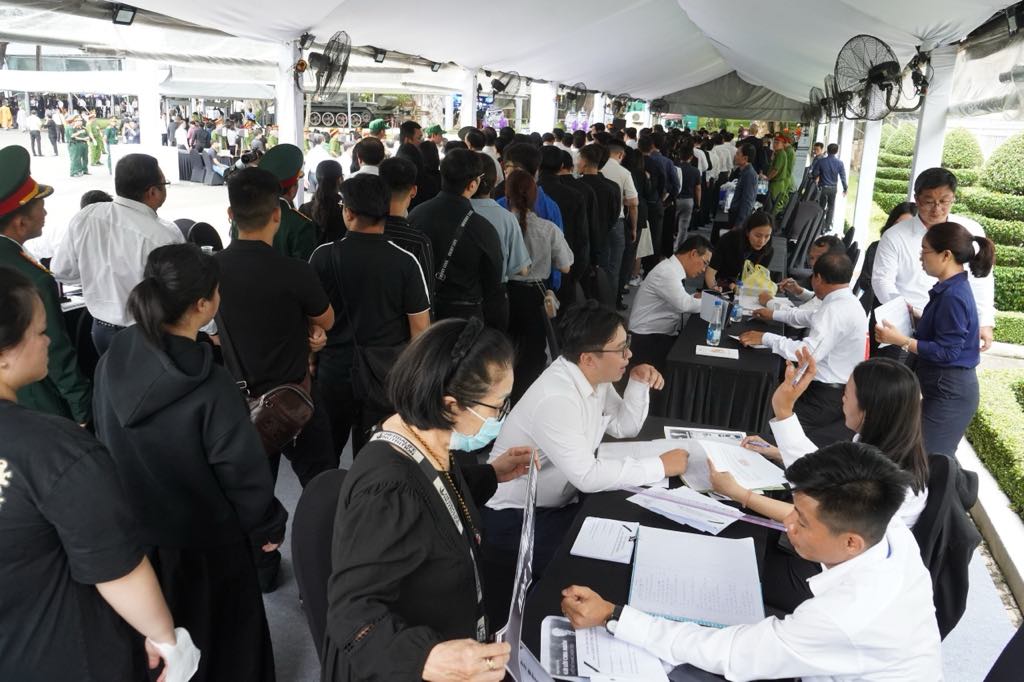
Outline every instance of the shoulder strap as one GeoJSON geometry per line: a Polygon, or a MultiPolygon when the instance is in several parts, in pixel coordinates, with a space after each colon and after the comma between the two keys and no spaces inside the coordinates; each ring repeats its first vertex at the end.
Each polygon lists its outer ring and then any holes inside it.
{"type": "Polygon", "coordinates": [[[248,393],[248,385],[245,372],[241,362],[241,358],[233,344],[228,332],[227,327],[220,312],[219,311],[215,317],[218,335],[222,339],[221,348],[225,364],[242,390],[248,393]]]}
{"type": "Polygon", "coordinates": [[[463,234],[466,226],[474,211],[470,210],[465,216],[459,225],[455,232],[443,262],[440,268],[436,274],[436,279],[440,282],[446,281],[446,272],[453,254],[458,242],[463,234]]]}

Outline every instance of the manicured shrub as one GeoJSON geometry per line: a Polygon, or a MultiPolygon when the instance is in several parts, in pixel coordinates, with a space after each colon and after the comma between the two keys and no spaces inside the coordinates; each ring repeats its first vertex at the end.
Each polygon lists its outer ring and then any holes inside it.
{"type": "Polygon", "coordinates": [[[981,174],[981,168],[964,168],[952,170],[958,179],[958,187],[967,187],[977,185],[981,174]]]}
{"type": "Polygon", "coordinates": [[[917,130],[915,125],[904,124],[899,127],[888,139],[884,149],[886,153],[908,156],[913,154],[916,142],[916,138],[917,130]]]}
{"type": "Polygon", "coordinates": [[[956,214],[972,219],[981,224],[985,231],[987,237],[999,245],[1024,246],[1024,222],[1018,221],[996,219],[965,211],[956,211],[956,214]]]}
{"type": "Polygon", "coordinates": [[[1024,268],[996,265],[994,269],[995,279],[995,308],[1000,311],[1013,311],[1024,312],[1024,268]]]}
{"type": "MultiPolygon", "coordinates": [[[[998,148],[994,151],[984,167],[981,178],[981,184],[991,191],[1017,195],[1024,195],[1024,132],[1008,139],[998,148]]],[[[1024,218],[1024,211],[1012,216],[992,216],[995,217],[1024,218]]]]}
{"type": "Polygon", "coordinates": [[[895,154],[888,152],[880,152],[878,162],[880,167],[899,168],[905,168],[909,170],[912,164],[912,156],[908,155],[895,154]]]}
{"type": "Polygon", "coordinates": [[[984,161],[980,146],[972,133],[964,128],[960,127],[948,131],[945,136],[942,159],[942,166],[951,169],[969,169],[981,166],[984,161]]]}
{"type": "Polygon", "coordinates": [[[876,177],[875,184],[875,193],[901,194],[906,195],[909,184],[907,180],[890,179],[880,178],[876,177]]]}
{"type": "Polygon", "coordinates": [[[995,248],[996,262],[999,266],[1019,268],[1024,267],[1024,248],[1019,246],[1015,246],[996,244],[995,248]]]}
{"type": "Polygon", "coordinates": [[[995,340],[1000,342],[1020,345],[1024,345],[1024,312],[996,312],[996,327],[994,333],[995,340]]]}
{"type": "Polygon", "coordinates": [[[983,215],[987,217],[1005,220],[1019,220],[1024,218],[1024,196],[1021,196],[993,191],[984,187],[967,187],[958,192],[958,199],[969,211],[983,215]]]}
{"type": "Polygon", "coordinates": [[[1024,389],[1024,371],[1016,369],[1001,369],[979,371],[980,397],[979,407],[965,434],[981,460],[1010,500],[1014,510],[1024,518],[1024,411],[1020,403],[1020,396],[1024,389]],[[1017,395],[1018,399],[1007,399],[1012,395],[1017,395]]]}
{"type": "Polygon", "coordinates": [[[910,174],[910,168],[888,167],[883,167],[881,166],[877,168],[876,175],[876,187],[877,185],[877,179],[901,180],[905,182],[909,182],[910,174]]]}
{"type": "Polygon", "coordinates": [[[897,205],[907,200],[907,196],[905,192],[901,193],[880,193],[876,192],[873,197],[875,203],[887,214],[897,205]]]}

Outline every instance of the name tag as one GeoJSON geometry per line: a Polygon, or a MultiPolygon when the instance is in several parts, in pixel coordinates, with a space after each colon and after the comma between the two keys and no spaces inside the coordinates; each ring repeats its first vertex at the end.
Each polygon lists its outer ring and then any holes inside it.
{"type": "Polygon", "coordinates": [[[695,353],[699,355],[731,359],[739,359],[739,353],[738,349],[718,347],[703,345],[697,345],[695,348],[695,353]]]}

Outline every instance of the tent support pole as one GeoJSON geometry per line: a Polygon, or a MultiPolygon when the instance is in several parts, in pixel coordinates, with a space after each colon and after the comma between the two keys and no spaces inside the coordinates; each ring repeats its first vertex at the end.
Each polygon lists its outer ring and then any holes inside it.
{"type": "MultiPolygon", "coordinates": [[[[847,173],[849,173],[851,166],[854,136],[856,121],[844,119],[839,130],[839,157],[846,166],[847,173]]],[[[837,190],[836,202],[831,231],[841,236],[844,234],[844,227],[847,199],[837,190]]]]}
{"type": "MultiPolygon", "coordinates": [[[[873,198],[873,193],[880,149],[881,132],[883,121],[866,121],[854,216],[855,241],[861,246],[861,262],[866,251],[873,198]]],[[[859,263],[854,263],[855,273],[859,272],[859,263]]]]}
{"type": "MultiPolygon", "coordinates": [[[[910,188],[912,188],[917,177],[924,170],[941,165],[945,129],[957,49],[956,46],[947,46],[934,50],[931,54],[931,63],[934,70],[934,75],[929,85],[928,93],[920,109],[914,155],[912,164],[910,188]]],[[[908,190],[908,199],[913,197],[912,189],[908,190]]]]}
{"type": "Polygon", "coordinates": [[[558,85],[554,83],[549,83],[534,81],[530,87],[530,116],[529,127],[530,131],[547,132],[553,128],[557,114],[556,99],[558,85]]]}
{"type": "Polygon", "coordinates": [[[477,117],[477,87],[478,81],[476,68],[468,68],[464,70],[464,78],[461,102],[459,127],[476,127],[477,117]]]}
{"type": "MultiPolygon", "coordinates": [[[[301,56],[297,43],[293,42],[281,45],[278,54],[278,71],[276,83],[276,105],[275,109],[279,143],[291,143],[302,149],[303,117],[303,93],[296,87],[293,72],[293,67],[301,56]]],[[[297,205],[302,205],[303,184],[299,182],[298,193],[295,200],[297,205]]]]}

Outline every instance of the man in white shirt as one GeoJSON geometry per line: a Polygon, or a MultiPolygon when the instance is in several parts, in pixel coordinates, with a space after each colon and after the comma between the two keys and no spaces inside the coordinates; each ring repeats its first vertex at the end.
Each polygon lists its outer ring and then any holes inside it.
{"type": "Polygon", "coordinates": [[[636,364],[651,364],[661,372],[664,367],[666,357],[678,335],[685,315],[700,310],[699,291],[697,296],[692,296],[684,289],[684,280],[702,275],[711,257],[711,244],[704,236],[694,235],[684,239],[673,256],[659,263],[646,277],[637,292],[629,315],[629,328],[631,335],[631,349],[636,364]]]}
{"type": "MultiPolygon", "coordinates": [[[[590,300],[567,311],[562,322],[562,353],[527,390],[505,421],[492,450],[492,458],[514,445],[536,447],[541,465],[538,475],[533,569],[535,578],[543,571],[577,513],[577,491],[587,493],[653,483],[685,472],[688,454],[682,449],[670,450],[657,457],[641,459],[605,459],[594,455],[605,434],[621,438],[636,437],[648,414],[650,388],[660,390],[664,384],[661,374],[649,365],[633,366],[625,392],[621,398],[612,384],[623,378],[630,361],[629,338],[617,313],[590,300]]],[[[507,613],[522,521],[526,479],[501,483],[483,511],[485,534],[482,552],[488,589],[488,613],[502,622],[507,613]]]]}
{"type": "MultiPolygon", "coordinates": [[[[816,297],[813,290],[802,288],[793,278],[786,278],[779,283],[779,290],[787,296],[789,302],[803,310],[810,311],[816,310],[820,306],[821,300],[816,297]]],[[[808,251],[808,262],[812,269],[818,258],[826,253],[846,253],[846,247],[838,236],[829,234],[821,236],[814,240],[808,251]]],[[[762,306],[768,306],[775,297],[768,291],[759,294],[759,301],[762,306]]],[[[783,305],[774,305],[773,308],[784,307],[786,302],[782,301],[783,305]]]]}
{"type": "Polygon", "coordinates": [[[310,149],[305,156],[305,177],[310,192],[315,192],[317,188],[316,168],[323,161],[332,160],[324,135],[320,133],[313,133],[310,137],[310,149]]]}
{"type": "Polygon", "coordinates": [[[725,145],[724,140],[720,134],[715,134],[711,139],[713,147],[710,151],[711,161],[713,168],[713,175],[716,179],[722,173],[730,173],[732,166],[732,157],[730,154],[730,148],[725,145]]]}
{"type": "MultiPolygon", "coordinates": [[[[920,263],[922,237],[931,226],[946,222],[954,222],[963,226],[974,236],[985,236],[983,228],[976,222],[967,218],[950,214],[957,186],[957,177],[945,168],[931,168],[922,172],[915,181],[915,198],[918,208],[918,216],[895,224],[883,234],[876,252],[871,281],[874,294],[881,305],[902,295],[919,316],[929,299],[929,292],[938,280],[926,274],[920,263]]],[[[981,351],[987,351],[992,344],[995,323],[994,294],[994,277],[992,273],[980,279],[968,274],[979,317],[979,332],[981,351]]]]}
{"type": "Polygon", "coordinates": [[[875,447],[842,441],[799,459],[785,471],[794,489],[794,508],[785,521],[788,536],[800,557],[823,565],[822,572],[807,580],[813,596],[782,620],[773,616],[756,623],[717,628],[654,617],[632,608],[609,603],[587,587],[570,586],[563,591],[562,608],[577,629],[604,625],[618,639],[640,646],[672,665],[690,664],[733,680],[800,678],[805,682],[907,680],[942,680],[940,637],[936,621],[930,575],[922,562],[917,542],[902,521],[894,517],[906,493],[909,477],[875,447]]]}
{"type": "Polygon", "coordinates": [[[740,335],[740,342],[747,346],[763,344],[789,361],[797,361],[797,349],[808,347],[815,358],[817,369],[815,380],[797,403],[795,412],[808,432],[829,428],[827,438],[853,437],[846,427],[842,406],[843,391],[854,367],[865,358],[868,322],[862,306],[849,287],[853,269],[850,259],[844,254],[826,254],[816,260],[811,281],[815,296],[823,301],[818,310],[788,309],[774,311],[763,308],[754,311],[754,316],[759,319],[778,321],[793,327],[811,329],[804,340],[795,340],[776,334],[750,330],[740,335]]]}
{"type": "MultiPolygon", "coordinates": [[[[624,142],[613,138],[605,144],[610,156],[599,172],[606,178],[616,183],[620,187],[622,201],[618,220],[608,233],[605,263],[599,263],[608,275],[610,284],[615,291],[617,300],[621,302],[620,271],[627,241],[631,243],[636,242],[638,235],[638,194],[631,173],[621,165],[626,149],[624,142]]],[[[619,309],[626,308],[619,302],[619,309]]]]}
{"type": "Polygon", "coordinates": [[[93,318],[92,337],[98,353],[102,355],[116,332],[134,322],[126,312],[127,298],[134,287],[142,280],[147,257],[156,247],[185,242],[182,233],[174,224],[159,217],[156,212],[166,200],[168,183],[155,158],[144,154],[129,154],[118,161],[114,177],[116,196],[113,202],[102,202],[87,206],[73,217],[61,242],[56,248],[50,267],[56,279],[65,283],[81,282],[85,304],[93,318]]]}
{"type": "Polygon", "coordinates": [[[31,151],[33,156],[43,156],[41,144],[41,135],[42,121],[34,109],[29,111],[25,121],[25,129],[29,132],[31,151]]]}
{"type": "Polygon", "coordinates": [[[353,156],[359,168],[352,176],[368,173],[375,175],[379,175],[379,164],[383,161],[386,156],[386,151],[382,142],[377,138],[372,136],[368,136],[359,141],[353,148],[353,156]]]}

